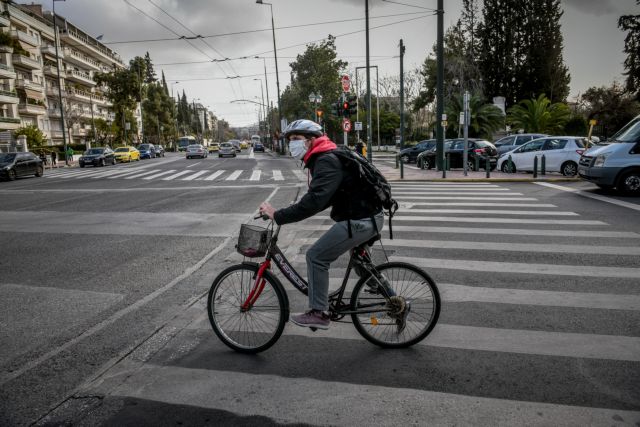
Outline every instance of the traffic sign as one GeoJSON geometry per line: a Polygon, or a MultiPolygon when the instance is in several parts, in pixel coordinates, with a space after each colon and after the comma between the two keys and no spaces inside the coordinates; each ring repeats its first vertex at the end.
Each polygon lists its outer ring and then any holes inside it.
{"type": "Polygon", "coordinates": [[[595,126],[597,123],[598,122],[594,119],[592,119],[589,121],[589,125],[591,126],[595,126]]]}
{"type": "Polygon", "coordinates": [[[357,122],[359,121],[355,122],[355,130],[358,131],[362,131],[362,122],[357,122]]]}
{"type": "Polygon", "coordinates": [[[343,91],[344,92],[349,92],[350,88],[350,79],[348,75],[343,75],[340,80],[342,85],[343,91]]]}
{"type": "Polygon", "coordinates": [[[349,119],[345,118],[343,121],[342,125],[344,132],[350,132],[352,127],[351,121],[349,119]]]}

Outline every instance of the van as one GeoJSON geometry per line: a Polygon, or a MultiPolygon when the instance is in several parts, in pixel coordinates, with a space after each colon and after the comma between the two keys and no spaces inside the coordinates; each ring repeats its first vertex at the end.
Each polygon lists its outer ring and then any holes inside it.
{"type": "Polygon", "coordinates": [[[615,188],[622,193],[630,195],[640,195],[640,116],[637,116],[607,141],[607,145],[590,149],[581,156],[579,163],[578,174],[584,179],[594,183],[601,188],[615,188]]]}

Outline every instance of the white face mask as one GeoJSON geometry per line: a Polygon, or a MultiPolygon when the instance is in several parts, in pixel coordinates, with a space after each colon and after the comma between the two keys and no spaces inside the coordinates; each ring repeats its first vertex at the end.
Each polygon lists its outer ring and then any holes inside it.
{"type": "Polygon", "coordinates": [[[302,160],[307,151],[305,144],[306,140],[291,140],[289,143],[289,149],[292,156],[293,157],[299,159],[297,160],[302,160]]]}

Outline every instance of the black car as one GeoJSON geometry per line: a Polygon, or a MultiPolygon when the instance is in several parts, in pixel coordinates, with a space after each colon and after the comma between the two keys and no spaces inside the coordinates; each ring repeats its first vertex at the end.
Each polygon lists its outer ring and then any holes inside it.
{"type": "Polygon", "coordinates": [[[423,140],[414,146],[406,148],[400,151],[400,160],[404,163],[408,163],[416,161],[418,155],[423,152],[432,149],[436,144],[436,140],[423,140]]]}
{"type": "MultiPolygon", "coordinates": [[[[479,168],[486,169],[487,159],[489,160],[489,166],[491,170],[495,169],[497,165],[498,153],[496,147],[488,141],[479,139],[468,139],[468,157],[467,161],[468,165],[468,169],[474,171],[479,168]],[[476,166],[476,158],[478,162],[478,168],[476,166]]],[[[463,168],[464,139],[455,139],[445,141],[445,155],[449,158],[449,168],[463,168]]],[[[436,163],[436,147],[420,155],[418,161],[422,169],[430,169],[434,167],[436,163]]]]}
{"type": "Polygon", "coordinates": [[[108,164],[115,165],[116,161],[113,150],[108,147],[96,147],[85,151],[79,160],[79,165],[82,169],[87,165],[100,166],[104,166],[108,164]]]}
{"type": "Polygon", "coordinates": [[[159,145],[154,145],[154,149],[155,157],[164,157],[165,155],[165,150],[163,146],[159,145]]]}
{"type": "Polygon", "coordinates": [[[37,177],[42,177],[44,170],[43,161],[33,153],[29,152],[21,152],[19,153],[0,153],[0,176],[11,181],[21,176],[34,175],[37,177]]]}
{"type": "Polygon", "coordinates": [[[264,145],[260,142],[254,142],[253,151],[256,152],[265,152],[265,150],[264,145]]]}

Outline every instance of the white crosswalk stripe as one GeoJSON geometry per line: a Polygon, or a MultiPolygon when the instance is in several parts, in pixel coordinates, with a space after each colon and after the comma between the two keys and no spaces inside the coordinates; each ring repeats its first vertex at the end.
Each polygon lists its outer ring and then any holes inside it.
{"type": "Polygon", "coordinates": [[[147,176],[142,179],[146,180],[152,180],[159,177],[176,172],[176,170],[171,169],[173,170],[164,171],[153,175],[147,176]]]}
{"type": "Polygon", "coordinates": [[[252,173],[251,177],[248,179],[251,181],[258,181],[260,180],[261,172],[263,171],[259,170],[254,170],[252,173]]]}
{"type": "Polygon", "coordinates": [[[284,179],[283,175],[281,170],[273,170],[273,179],[276,181],[283,181],[284,179]]]}
{"type": "Polygon", "coordinates": [[[207,170],[203,170],[192,174],[192,175],[182,178],[180,178],[184,181],[190,181],[195,179],[202,175],[209,173],[209,171],[207,170]]]}
{"type": "MultiPolygon", "coordinates": [[[[261,359],[259,369],[241,361],[231,367],[227,349],[214,338],[206,312],[207,296],[193,307],[194,316],[182,338],[175,338],[175,351],[166,351],[165,363],[157,358],[142,370],[135,358],[109,376],[120,396],[227,411],[244,416],[264,416],[279,422],[321,425],[368,425],[372,416],[376,425],[397,425],[402,414],[384,409],[398,408],[417,425],[632,425],[640,423],[634,380],[640,357],[640,336],[636,321],[640,312],[640,296],[630,288],[640,280],[638,264],[640,232],[620,229],[605,221],[582,216],[584,211],[543,202],[501,185],[445,183],[391,185],[402,207],[393,219],[394,240],[388,240],[383,229],[383,245],[389,252],[391,262],[408,262],[427,270],[438,282],[443,304],[440,322],[427,338],[413,347],[410,352],[379,352],[367,345],[350,322],[332,322],[329,331],[315,332],[287,323],[282,340],[261,359]],[[318,373],[309,371],[320,351],[324,359],[357,360],[363,371],[328,362],[318,373]],[[290,352],[307,352],[309,359],[304,368],[278,362],[290,352]],[[200,347],[200,359],[193,355],[176,364],[177,349],[200,347]],[[227,398],[232,396],[249,396],[261,405],[248,406],[244,400],[227,398]],[[393,368],[393,374],[370,371],[382,363],[393,368]],[[335,414],[335,404],[354,409],[335,414]],[[281,411],[294,405],[297,411],[281,411]],[[427,209],[431,206],[460,207],[427,209]],[[616,263],[605,263],[608,256],[616,263]]],[[[305,249],[333,224],[327,211],[299,223],[287,225],[279,243],[294,267],[305,275],[305,249]]],[[[283,279],[292,309],[306,307],[306,300],[283,279]]],[[[100,380],[86,393],[105,394],[108,382],[100,380]]],[[[337,289],[345,266],[331,275],[330,289],[337,289]]],[[[269,174],[252,172],[250,180],[257,181],[269,174]]],[[[233,253],[226,261],[239,261],[243,257],[233,253]]],[[[215,171],[212,181],[227,172],[215,171]]],[[[374,255],[382,250],[376,245],[374,255]]]]}
{"type": "Polygon", "coordinates": [[[193,173],[193,171],[189,170],[185,170],[178,172],[167,177],[161,178],[161,179],[166,181],[173,180],[178,177],[191,173],[193,173]]]}
{"type": "Polygon", "coordinates": [[[160,172],[160,170],[155,169],[157,170],[152,170],[139,173],[125,177],[124,179],[130,180],[131,179],[140,178],[140,177],[155,173],[160,172]]]}
{"type": "Polygon", "coordinates": [[[240,175],[242,174],[243,170],[236,170],[230,174],[227,178],[224,179],[227,181],[232,181],[237,180],[240,175]]]}
{"type": "Polygon", "coordinates": [[[206,181],[212,181],[214,180],[225,173],[227,171],[223,170],[219,170],[213,173],[209,176],[203,179],[206,181]]]}

